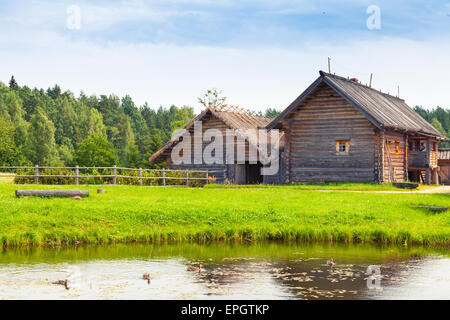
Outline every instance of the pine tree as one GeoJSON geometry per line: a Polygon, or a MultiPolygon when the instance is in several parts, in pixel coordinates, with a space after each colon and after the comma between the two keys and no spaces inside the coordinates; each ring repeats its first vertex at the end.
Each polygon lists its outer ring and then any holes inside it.
{"type": "Polygon", "coordinates": [[[15,90],[19,89],[18,83],[16,81],[13,75],[12,74],[10,81],[9,80],[9,85],[10,89],[15,90]]]}

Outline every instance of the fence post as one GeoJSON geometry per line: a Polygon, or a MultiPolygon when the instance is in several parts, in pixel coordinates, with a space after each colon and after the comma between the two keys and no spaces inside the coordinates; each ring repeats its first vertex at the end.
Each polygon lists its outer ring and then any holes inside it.
{"type": "Polygon", "coordinates": [[[117,169],[115,164],[113,167],[113,184],[116,185],[117,181],[117,169]]]}
{"type": "Polygon", "coordinates": [[[34,178],[35,184],[38,184],[39,166],[37,165],[35,165],[35,176],[34,178]]]}
{"type": "Polygon", "coordinates": [[[139,168],[139,177],[140,181],[139,182],[141,187],[143,185],[142,172],[142,168],[139,168]]]}
{"type": "Polygon", "coordinates": [[[163,180],[162,178],[163,184],[163,186],[166,186],[166,180],[165,176],[166,170],[167,169],[163,168],[162,174],[163,180]]]}
{"type": "Polygon", "coordinates": [[[75,172],[75,184],[78,185],[79,183],[79,167],[80,166],[76,165],[75,172]]]}
{"type": "Polygon", "coordinates": [[[190,171],[186,170],[186,187],[189,187],[189,172],[190,171]]]}
{"type": "Polygon", "coordinates": [[[210,172],[206,171],[206,184],[209,184],[209,173],[210,172]]]}

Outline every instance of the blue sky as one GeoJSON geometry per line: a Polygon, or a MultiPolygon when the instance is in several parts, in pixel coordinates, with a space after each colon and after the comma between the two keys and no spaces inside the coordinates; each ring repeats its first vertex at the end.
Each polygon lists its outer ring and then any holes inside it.
{"type": "Polygon", "coordinates": [[[13,73],[20,83],[31,86],[48,87],[56,83],[75,92],[130,94],[140,104],[146,101],[153,106],[176,104],[197,106],[196,97],[207,88],[216,87],[223,90],[230,103],[253,109],[264,109],[268,107],[284,108],[316,78],[320,69],[326,69],[327,56],[332,58],[332,71],[344,76],[356,76],[365,81],[374,72],[374,86],[388,92],[395,92],[398,84],[402,95],[410,105],[418,104],[429,107],[450,105],[449,83],[445,76],[450,70],[450,1],[358,1],[354,0],[330,1],[279,1],[191,0],[71,1],[18,1],[0,0],[0,81],[6,82],[13,73]],[[370,15],[366,11],[372,4],[380,8],[380,30],[370,30],[365,23],[370,15]],[[70,29],[66,24],[71,15],[66,9],[73,5],[80,9],[80,29],[70,29]],[[441,84],[432,83],[428,79],[443,80],[441,84]]]}

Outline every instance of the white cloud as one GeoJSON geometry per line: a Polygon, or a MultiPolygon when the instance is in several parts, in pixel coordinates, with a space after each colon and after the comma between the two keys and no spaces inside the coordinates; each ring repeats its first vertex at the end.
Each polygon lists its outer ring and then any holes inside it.
{"type": "Polygon", "coordinates": [[[284,108],[298,96],[318,75],[318,69],[326,70],[327,56],[332,57],[332,72],[345,76],[355,76],[368,83],[370,73],[374,73],[373,87],[395,94],[400,84],[400,94],[410,106],[419,105],[426,107],[444,106],[449,108],[450,98],[447,76],[450,65],[448,58],[450,51],[450,43],[438,39],[421,42],[389,38],[371,42],[359,42],[350,46],[306,45],[299,50],[281,49],[242,49],[146,44],[137,45],[113,44],[105,46],[95,46],[90,43],[73,42],[61,37],[50,35],[45,44],[32,51],[0,51],[0,79],[6,83],[12,73],[21,84],[46,88],[57,83],[65,89],[69,89],[77,94],[82,90],[86,93],[104,94],[115,93],[119,95],[129,94],[140,104],[147,100],[153,107],[172,104],[197,106],[197,97],[205,90],[212,87],[221,88],[231,103],[256,110],[271,107],[284,108]]]}

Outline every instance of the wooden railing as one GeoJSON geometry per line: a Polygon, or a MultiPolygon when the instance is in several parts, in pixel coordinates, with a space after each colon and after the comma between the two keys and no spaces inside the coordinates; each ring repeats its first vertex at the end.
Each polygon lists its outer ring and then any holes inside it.
{"type": "Polygon", "coordinates": [[[73,183],[77,185],[85,179],[94,178],[102,179],[102,185],[106,181],[113,185],[120,184],[119,181],[130,180],[135,182],[130,184],[148,185],[144,181],[153,180],[158,181],[163,186],[175,185],[188,187],[195,182],[204,182],[203,185],[208,183],[214,179],[214,174],[220,171],[194,170],[151,169],[116,167],[118,166],[106,167],[83,167],[77,166],[71,167],[37,166],[0,166],[1,177],[13,177],[17,182],[21,178],[29,183],[40,184],[40,179],[47,178],[62,178],[73,179],[73,183]],[[63,174],[45,173],[45,171],[58,171],[56,170],[66,171],[63,174]],[[102,170],[107,171],[109,174],[93,174],[92,172],[97,172],[102,170]],[[171,179],[179,182],[175,184],[170,184],[171,179]],[[80,171],[87,171],[87,174],[80,174],[80,171]],[[31,171],[31,174],[26,171],[31,171]],[[67,171],[71,172],[69,175],[67,171]],[[149,173],[155,175],[148,175],[149,173]]]}

